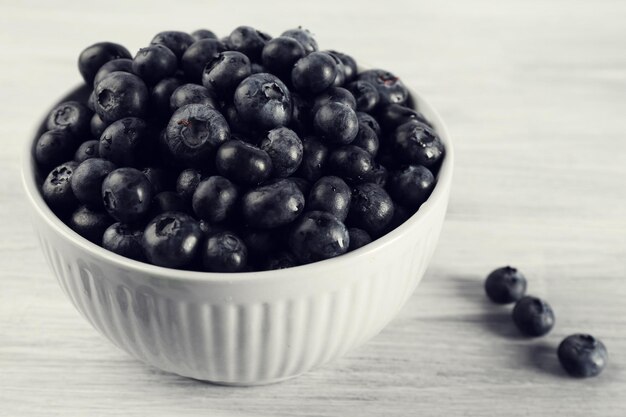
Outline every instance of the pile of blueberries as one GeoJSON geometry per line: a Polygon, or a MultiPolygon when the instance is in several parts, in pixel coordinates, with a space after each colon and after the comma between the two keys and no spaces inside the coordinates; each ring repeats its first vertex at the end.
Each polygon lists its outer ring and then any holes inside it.
{"type": "MultiPolygon", "coordinates": [[[[555,315],[549,304],[540,298],[526,295],[527,281],[524,275],[514,267],[506,266],[492,271],[487,277],[485,283],[485,291],[490,300],[499,304],[506,304],[515,303],[512,313],[513,322],[522,334],[531,337],[545,336],[554,327],[555,315]]],[[[560,344],[557,350],[557,354],[560,364],[567,373],[575,377],[591,377],[599,375],[605,367],[608,360],[608,352],[603,342],[588,334],[574,334],[565,338],[560,344]]]]}
{"type": "Polygon", "coordinates": [[[35,156],[43,181],[41,188],[44,199],[56,214],[80,235],[120,255],[165,267],[203,271],[230,272],[280,269],[336,257],[365,245],[397,227],[417,211],[432,192],[445,151],[438,134],[416,109],[405,85],[390,72],[376,69],[359,72],[354,58],[336,51],[320,52],[312,34],[303,28],[288,30],[276,39],[249,26],[240,26],[221,40],[209,29],[192,32],[162,31],[133,57],[125,47],[108,41],[91,45],[80,54],[78,65],[90,94],[88,100],[62,102],[49,113],[45,133],[36,141],[35,156]]]}

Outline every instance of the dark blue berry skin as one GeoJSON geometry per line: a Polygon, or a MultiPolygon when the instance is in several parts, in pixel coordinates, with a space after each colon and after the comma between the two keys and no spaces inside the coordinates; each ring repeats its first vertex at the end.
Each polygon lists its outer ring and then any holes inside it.
{"type": "Polygon", "coordinates": [[[379,124],[375,118],[369,114],[367,113],[358,111],[357,113],[357,117],[359,124],[365,124],[368,126],[380,137],[381,133],[381,128],[379,124]]]}
{"type": "Polygon", "coordinates": [[[170,108],[172,112],[177,110],[179,108],[189,104],[203,104],[216,109],[217,105],[210,91],[204,87],[200,85],[190,83],[188,84],[183,84],[174,90],[170,98],[170,108]]]}
{"type": "Polygon", "coordinates": [[[394,215],[394,204],[390,197],[382,187],[372,183],[365,183],[354,186],[353,190],[348,219],[349,223],[355,227],[361,228],[374,237],[380,236],[392,220],[394,215]]]}
{"type": "Polygon", "coordinates": [[[142,173],[146,176],[151,185],[152,195],[156,195],[160,193],[173,187],[173,179],[168,171],[160,168],[152,167],[146,167],[142,169],[142,173]]]}
{"type": "Polygon", "coordinates": [[[218,38],[216,34],[213,31],[205,29],[199,29],[191,33],[191,36],[197,41],[203,39],[213,39],[217,40],[218,38]]]}
{"type": "Polygon", "coordinates": [[[300,135],[312,132],[312,125],[311,104],[308,99],[296,93],[291,93],[292,105],[292,114],[290,127],[299,133],[300,135]]]}
{"type": "Polygon", "coordinates": [[[209,106],[201,104],[189,104],[178,109],[172,116],[166,129],[165,144],[171,155],[176,161],[194,166],[204,166],[212,161],[218,147],[230,138],[229,126],[221,113],[209,106]]]}
{"type": "Polygon", "coordinates": [[[105,208],[109,214],[118,221],[125,223],[131,223],[141,219],[148,212],[152,198],[152,186],[148,180],[142,172],[134,168],[123,167],[113,171],[104,179],[101,189],[101,193],[105,208]]]}
{"type": "Polygon", "coordinates": [[[297,61],[293,67],[291,75],[291,80],[295,89],[305,95],[318,94],[332,86],[337,76],[336,64],[334,58],[328,54],[320,52],[314,52],[297,61]]]}
{"type": "Polygon", "coordinates": [[[344,85],[346,79],[345,76],[345,70],[343,62],[335,55],[326,51],[323,52],[330,56],[333,60],[335,64],[336,76],[333,82],[333,86],[340,87],[344,85]]]}
{"type": "Polygon", "coordinates": [[[101,245],[104,232],[113,222],[113,220],[106,212],[94,210],[84,205],[77,208],[70,217],[68,221],[68,224],[70,228],[86,239],[96,244],[101,245]]]}
{"type": "Polygon", "coordinates": [[[163,45],[155,44],[140,49],[137,53],[133,60],[132,68],[134,73],[140,77],[148,85],[153,85],[164,78],[172,76],[176,72],[178,65],[178,61],[176,56],[170,49],[163,45]]]}
{"type": "Polygon", "coordinates": [[[513,322],[522,334],[531,337],[537,337],[545,335],[553,328],[555,321],[555,317],[552,308],[544,301],[538,298],[530,296],[525,296],[520,299],[516,303],[512,313],[513,322]]]}
{"type": "Polygon", "coordinates": [[[349,144],[356,138],[359,129],[357,116],[354,110],[348,106],[341,103],[333,102],[319,107],[316,112],[313,121],[313,125],[316,132],[326,143],[333,144],[349,144]]]}
{"type": "Polygon", "coordinates": [[[348,251],[353,251],[362,247],[372,242],[372,239],[369,234],[365,231],[361,229],[357,228],[348,228],[349,240],[349,246],[348,251]]]}
{"type": "Polygon", "coordinates": [[[325,51],[325,52],[334,56],[341,61],[343,65],[343,69],[345,80],[345,82],[350,82],[356,77],[357,73],[357,64],[355,60],[349,55],[337,51],[331,50],[325,51]]]}
{"type": "Polygon", "coordinates": [[[401,205],[394,203],[394,214],[391,221],[387,226],[384,233],[388,233],[394,230],[407,221],[415,212],[401,205]]]}
{"type": "Polygon", "coordinates": [[[601,373],[607,365],[608,359],[608,352],[602,341],[588,334],[574,334],[565,338],[560,344],[557,351],[559,361],[564,370],[571,376],[579,378],[595,377],[601,373]]]}
{"type": "Polygon", "coordinates": [[[351,195],[351,189],[341,178],[333,176],[326,176],[319,179],[311,188],[306,204],[307,210],[327,212],[334,215],[338,219],[343,222],[346,218],[350,207],[351,195]]]}
{"type": "Polygon", "coordinates": [[[253,61],[260,62],[262,51],[266,44],[272,37],[249,26],[239,26],[230,33],[229,40],[229,45],[230,49],[241,52],[249,57],[253,61]]]}
{"type": "Polygon", "coordinates": [[[99,138],[109,124],[109,123],[104,122],[97,114],[93,114],[93,115],[90,122],[90,131],[92,136],[97,137],[99,138]]]}
{"type": "Polygon", "coordinates": [[[378,91],[380,95],[380,105],[394,104],[405,104],[409,99],[409,91],[399,78],[393,74],[387,71],[379,69],[371,69],[358,74],[357,79],[371,83],[378,91]]]}
{"type": "Polygon", "coordinates": [[[80,103],[75,101],[69,101],[57,105],[50,113],[47,120],[46,126],[48,130],[62,129],[66,129],[79,138],[89,134],[90,132],[90,124],[93,113],[87,107],[80,103]]]}
{"type": "Polygon", "coordinates": [[[143,230],[117,222],[108,227],[105,231],[102,237],[102,246],[106,249],[122,256],[140,261],[144,261],[145,257],[143,250],[142,243],[143,230]]]}
{"type": "Polygon", "coordinates": [[[95,109],[97,114],[106,122],[113,122],[125,117],[143,117],[146,113],[148,109],[149,95],[148,90],[145,84],[140,78],[135,75],[119,71],[117,72],[112,72],[99,82],[95,88],[95,109]]]}
{"type": "Polygon", "coordinates": [[[284,80],[290,80],[292,67],[298,60],[306,55],[306,51],[300,42],[293,38],[281,36],[273,39],[268,42],[263,49],[262,54],[262,62],[267,71],[272,73],[284,80]]]}
{"type": "Polygon", "coordinates": [[[385,166],[377,162],[372,169],[369,181],[378,185],[382,187],[386,186],[389,174],[385,166]]]}
{"type": "Polygon", "coordinates": [[[186,201],[191,202],[192,197],[197,187],[202,180],[202,174],[198,170],[191,168],[182,171],[179,175],[176,181],[176,190],[179,195],[186,201]]]}
{"type": "Polygon", "coordinates": [[[372,177],[372,172],[375,167],[375,162],[370,154],[366,151],[359,147],[351,145],[347,145],[335,149],[330,155],[328,159],[328,171],[334,175],[341,177],[351,183],[359,183],[369,181],[372,177]]]}
{"type": "Polygon", "coordinates": [[[247,229],[242,233],[242,238],[248,250],[249,263],[263,264],[267,257],[279,250],[280,246],[277,237],[272,231],[264,230],[247,229]]]}
{"type": "Polygon", "coordinates": [[[255,62],[252,62],[251,65],[251,74],[265,73],[267,72],[264,67],[260,64],[255,62]]]}
{"type": "Polygon", "coordinates": [[[356,109],[356,102],[355,98],[350,91],[344,88],[340,87],[332,87],[327,90],[323,92],[315,98],[312,109],[312,113],[315,114],[320,107],[334,102],[343,104],[349,107],[354,110],[356,109]]]}
{"type": "Polygon", "coordinates": [[[288,179],[282,179],[272,183],[253,189],[242,196],[242,211],[244,218],[249,225],[254,228],[265,229],[271,229],[288,224],[295,220],[300,214],[304,208],[305,200],[303,194],[294,182],[288,179]]]}
{"type": "Polygon", "coordinates": [[[419,165],[409,165],[390,174],[387,183],[387,190],[394,200],[405,206],[416,210],[428,199],[435,185],[435,178],[429,169],[419,165]]]}
{"type": "Polygon", "coordinates": [[[209,90],[219,97],[231,98],[234,91],[241,82],[252,74],[250,60],[245,54],[235,51],[224,51],[207,60],[201,76],[202,84],[209,90]]]}
{"type": "Polygon", "coordinates": [[[88,109],[92,111],[93,112],[95,112],[95,92],[92,90],[87,99],[86,105],[88,109]]]}
{"type": "Polygon", "coordinates": [[[227,179],[221,176],[212,176],[199,183],[192,197],[192,206],[197,218],[206,220],[211,224],[224,222],[233,212],[239,197],[239,192],[237,186],[227,179]]]}
{"type": "Polygon", "coordinates": [[[105,129],[100,138],[98,155],[102,158],[104,158],[120,166],[131,166],[135,164],[138,158],[138,150],[143,142],[147,140],[147,126],[144,120],[134,117],[127,117],[114,122],[105,129]]]}
{"type": "Polygon", "coordinates": [[[62,164],[53,169],[47,176],[42,185],[42,194],[45,201],[55,212],[63,214],[69,210],[74,209],[79,202],[74,195],[71,186],[71,178],[75,170],[78,166],[78,162],[72,161],[62,164]]]}
{"type": "Polygon", "coordinates": [[[171,50],[178,59],[181,59],[184,53],[195,41],[193,37],[187,33],[178,31],[164,31],[157,34],[150,43],[152,45],[162,45],[171,50]]]}
{"type": "Polygon", "coordinates": [[[173,268],[184,269],[190,267],[201,249],[203,234],[198,222],[192,217],[184,213],[178,212],[167,212],[159,215],[149,222],[144,231],[142,243],[147,259],[155,265],[173,268]]]}
{"type": "Polygon", "coordinates": [[[291,96],[289,91],[283,82],[275,76],[267,73],[261,73],[259,74],[254,74],[242,81],[236,89],[234,97],[234,104],[237,111],[242,120],[256,128],[268,130],[281,126],[287,126],[291,119],[292,109],[291,96]]]}
{"type": "Polygon", "coordinates": [[[302,160],[298,169],[296,172],[298,176],[302,177],[310,182],[317,181],[323,174],[326,168],[329,152],[328,147],[313,137],[310,136],[303,138],[303,155],[302,160]]]}
{"type": "Polygon", "coordinates": [[[219,173],[225,177],[239,184],[252,185],[259,185],[270,177],[272,170],[272,162],[270,157],[267,152],[255,146],[240,140],[230,140],[222,145],[218,150],[215,160],[215,165],[219,173]]]}
{"type": "Polygon", "coordinates": [[[369,153],[373,157],[377,156],[380,144],[379,141],[378,136],[374,130],[367,125],[363,123],[359,123],[359,130],[357,136],[351,144],[358,147],[363,149],[369,153]]]}
{"type": "Polygon", "coordinates": [[[92,85],[95,77],[99,69],[106,63],[110,61],[122,58],[132,59],[130,52],[124,47],[118,44],[109,42],[101,42],[90,46],[81,52],[78,61],[79,70],[87,85],[92,85]]]}
{"type": "Polygon", "coordinates": [[[347,88],[354,96],[356,103],[356,110],[363,112],[372,112],[378,104],[380,99],[380,94],[376,88],[370,83],[362,80],[358,80],[348,84],[347,88]]]}
{"type": "Polygon", "coordinates": [[[82,143],[77,149],[74,155],[74,160],[79,163],[81,163],[91,158],[97,158],[99,155],[99,140],[90,140],[82,143]]]}
{"type": "Polygon", "coordinates": [[[71,178],[71,185],[73,193],[81,203],[96,208],[103,208],[103,203],[101,192],[102,183],[109,173],[116,169],[116,165],[107,160],[99,158],[90,158],[81,163],[75,170],[71,178]]]}
{"type": "Polygon", "coordinates": [[[318,45],[315,39],[309,30],[299,27],[299,28],[287,30],[280,35],[283,37],[287,37],[292,38],[298,41],[304,48],[307,54],[318,51],[318,45]]]}
{"type": "Polygon", "coordinates": [[[171,78],[166,78],[158,82],[152,89],[150,93],[150,106],[151,112],[155,117],[162,118],[170,117],[172,111],[170,105],[170,99],[174,91],[183,84],[182,80],[176,77],[169,77],[171,78]]]}
{"type": "Polygon", "coordinates": [[[500,304],[508,304],[513,303],[521,299],[525,294],[527,286],[527,281],[523,274],[515,268],[509,266],[505,266],[492,271],[487,277],[484,285],[486,293],[489,299],[495,303],[500,304]]]}
{"type": "Polygon", "coordinates": [[[266,152],[272,161],[272,175],[276,178],[285,178],[291,176],[298,168],[302,160],[303,152],[303,145],[297,134],[293,130],[283,127],[270,130],[267,135],[260,143],[260,148],[266,152]]]}
{"type": "Polygon", "coordinates": [[[443,158],[445,151],[443,144],[435,131],[426,125],[415,121],[411,121],[398,127],[395,132],[391,137],[391,146],[394,157],[399,161],[413,165],[422,165],[428,168],[436,166],[443,158]]]}
{"type": "Polygon", "coordinates": [[[244,271],[247,265],[248,252],[245,243],[236,235],[230,232],[222,232],[211,235],[207,238],[203,246],[202,257],[203,266],[206,271],[215,272],[239,272],[244,271]]]}
{"type": "Polygon", "coordinates": [[[422,114],[408,107],[397,104],[390,104],[385,106],[377,112],[377,117],[385,131],[392,133],[394,132],[396,128],[408,122],[414,121],[422,123],[426,125],[431,126],[430,124],[422,114]]]}
{"type": "Polygon", "coordinates": [[[348,230],[342,222],[330,213],[319,211],[312,211],[303,214],[296,222],[293,226],[289,238],[289,247],[300,262],[304,264],[331,258],[341,255],[347,252],[349,247],[349,237],[348,230]]]}
{"type": "Polygon", "coordinates": [[[169,212],[188,212],[189,208],[188,204],[178,193],[171,191],[163,191],[153,196],[148,214],[144,217],[153,218],[162,213],[169,212]]]}
{"type": "Polygon", "coordinates": [[[289,268],[300,265],[294,255],[289,252],[285,251],[281,251],[279,252],[270,254],[264,259],[266,259],[263,266],[265,270],[277,270],[289,268]]]}
{"type": "Polygon", "coordinates": [[[216,39],[203,39],[195,42],[187,48],[181,59],[181,66],[185,74],[186,79],[193,83],[200,84],[202,80],[203,71],[207,63],[216,58],[219,54],[225,50],[223,44],[216,39]]]}
{"type": "Polygon", "coordinates": [[[126,58],[121,58],[110,61],[106,63],[99,69],[94,78],[93,85],[94,87],[103,79],[108,75],[113,72],[119,71],[122,72],[133,73],[133,60],[126,58]]]}
{"type": "Polygon", "coordinates": [[[289,177],[290,180],[293,181],[300,190],[305,196],[309,194],[311,187],[311,183],[305,179],[304,178],[296,177],[289,177]]]}
{"type": "Polygon", "coordinates": [[[52,167],[57,166],[66,161],[71,160],[78,145],[78,141],[74,135],[68,130],[64,129],[57,129],[44,132],[37,141],[35,148],[35,160],[43,167],[52,167]]]}

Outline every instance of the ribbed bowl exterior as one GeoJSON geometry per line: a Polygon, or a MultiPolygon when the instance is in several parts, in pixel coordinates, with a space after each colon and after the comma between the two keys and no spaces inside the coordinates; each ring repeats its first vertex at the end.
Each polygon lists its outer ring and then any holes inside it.
{"type": "Polygon", "coordinates": [[[448,153],[434,193],[417,214],[399,228],[375,242],[347,255],[314,264],[272,272],[237,274],[206,274],[194,272],[170,270],[127,260],[89,243],[63,225],[45,205],[37,188],[32,159],[28,150],[24,170],[24,185],[32,203],[32,221],[46,259],[65,293],[80,313],[99,331],[116,345],[138,359],[161,369],[189,377],[223,384],[250,385],[275,382],[292,377],[339,357],[374,336],[390,321],[411,295],[421,279],[433,254],[444,219],[450,190],[452,163],[452,149],[440,118],[416,95],[419,108],[433,120],[447,146],[448,153]]]}

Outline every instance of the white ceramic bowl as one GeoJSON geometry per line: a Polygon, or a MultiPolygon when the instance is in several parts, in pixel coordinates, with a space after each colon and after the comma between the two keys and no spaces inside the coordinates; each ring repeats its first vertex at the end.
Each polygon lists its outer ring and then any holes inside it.
{"type": "MultiPolygon", "coordinates": [[[[451,184],[454,154],[448,133],[439,115],[416,93],[412,92],[416,106],[432,123],[445,144],[446,154],[433,193],[416,214],[395,230],[370,244],[346,255],[308,265],[274,271],[230,274],[197,272],[169,269],[135,261],[115,254],[91,243],[74,232],[52,213],[40,194],[33,156],[34,138],[27,143],[23,165],[23,182],[30,204],[32,222],[46,259],[65,293],[80,313],[100,332],[120,348],[144,362],[166,371],[219,384],[248,385],[271,383],[292,377],[339,357],[376,335],[396,314],[413,292],[420,281],[435,249],[446,211],[451,184]]],[[[61,101],[86,94],[78,89],[61,101]]]]}

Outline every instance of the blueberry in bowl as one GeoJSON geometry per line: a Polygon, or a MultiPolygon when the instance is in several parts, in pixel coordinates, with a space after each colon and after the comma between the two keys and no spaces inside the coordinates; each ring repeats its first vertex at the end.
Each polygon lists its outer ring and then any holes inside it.
{"type": "Polygon", "coordinates": [[[95,46],[80,56],[85,83],[64,96],[43,120],[26,147],[22,178],[29,202],[31,218],[45,256],[60,285],[94,327],[132,356],[166,371],[221,384],[244,385],[262,384],[290,378],[331,360],[371,338],[391,320],[419,282],[434,251],[447,206],[453,166],[454,151],[442,119],[423,98],[386,71],[365,69],[346,53],[320,52],[311,32],[301,28],[286,31],[276,42],[262,31],[242,26],[220,41],[205,30],[194,35],[169,30],[156,35],[144,56],[129,64],[133,56],[118,44],[95,46]],[[306,331],[297,323],[310,322],[306,331]]]}

